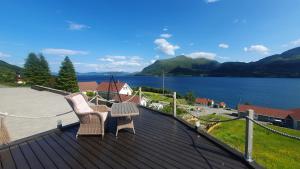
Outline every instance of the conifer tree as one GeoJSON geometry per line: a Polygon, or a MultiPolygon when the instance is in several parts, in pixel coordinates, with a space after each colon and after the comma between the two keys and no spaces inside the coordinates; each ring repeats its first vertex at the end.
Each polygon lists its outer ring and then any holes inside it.
{"type": "Polygon", "coordinates": [[[59,74],[57,80],[57,85],[56,83],[58,89],[70,92],[75,92],[79,91],[76,74],[75,71],[74,67],[71,61],[68,56],[66,56],[60,68],[59,74]]]}
{"type": "Polygon", "coordinates": [[[40,70],[39,77],[42,84],[42,85],[47,86],[49,86],[49,82],[50,82],[51,75],[48,63],[44,56],[41,54],[39,55],[40,65],[40,70]]]}
{"type": "Polygon", "coordinates": [[[37,57],[35,53],[30,53],[28,56],[24,65],[24,72],[25,78],[27,83],[32,85],[35,84],[39,84],[39,77],[38,79],[40,68],[40,61],[38,57],[37,57]]]}

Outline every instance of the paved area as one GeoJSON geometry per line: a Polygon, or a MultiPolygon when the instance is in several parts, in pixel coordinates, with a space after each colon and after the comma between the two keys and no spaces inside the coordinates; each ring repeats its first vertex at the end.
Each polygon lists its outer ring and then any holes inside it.
{"type": "Polygon", "coordinates": [[[232,117],[232,114],[237,114],[237,110],[226,110],[222,108],[214,108],[203,106],[195,106],[198,108],[194,108],[198,110],[192,111],[191,110],[191,114],[192,114],[197,117],[200,116],[204,116],[212,114],[222,115],[230,117],[232,117]]]}
{"type": "MultiPolygon", "coordinates": [[[[51,116],[68,112],[72,109],[71,108],[66,101],[62,95],[52,93],[44,91],[38,91],[28,88],[0,88],[0,112],[7,112],[8,114],[22,116],[51,116]]],[[[57,127],[57,121],[62,120],[63,125],[71,124],[78,121],[78,119],[73,111],[71,113],[57,117],[49,118],[33,119],[10,117],[5,117],[4,122],[10,136],[10,140],[12,141],[46,131],[57,127]]]]}

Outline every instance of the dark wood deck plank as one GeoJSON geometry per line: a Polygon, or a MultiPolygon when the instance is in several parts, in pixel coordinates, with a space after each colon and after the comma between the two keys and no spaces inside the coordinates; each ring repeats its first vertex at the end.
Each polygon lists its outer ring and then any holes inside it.
{"type": "Polygon", "coordinates": [[[13,158],[15,162],[17,168],[27,169],[31,169],[30,168],[27,161],[26,160],[20,149],[18,145],[16,145],[11,147],[10,146],[10,150],[13,158]]]}
{"type": "MultiPolygon", "coordinates": [[[[128,139],[126,138],[124,139],[120,138],[119,137],[117,141],[124,146],[128,148],[130,148],[134,150],[140,154],[142,156],[144,156],[150,159],[158,164],[159,164],[164,168],[175,168],[177,167],[173,164],[172,166],[172,162],[168,161],[170,160],[166,158],[164,159],[159,158],[160,156],[160,154],[154,152],[154,153],[145,148],[144,145],[137,144],[132,139],[128,139]],[[122,141],[118,141],[121,139],[122,139],[122,141]]],[[[115,138],[116,137],[112,134],[111,134],[107,137],[111,137],[115,138]]]]}
{"type": "Polygon", "coordinates": [[[79,169],[85,168],[77,161],[66,151],[59,145],[48,135],[43,137],[45,140],[56,153],[57,151],[57,153],[60,157],[61,158],[72,168],[81,168],[79,169]]]}
{"type": "MultiPolygon", "coordinates": [[[[129,149],[124,148],[122,145],[118,144],[118,142],[109,139],[105,139],[99,144],[103,144],[106,146],[110,149],[114,150],[119,154],[123,155],[123,158],[128,158],[128,161],[132,161],[132,164],[136,165],[139,168],[143,168],[148,169],[152,168],[150,165],[149,160],[144,158],[143,156],[139,156],[138,154],[134,153],[129,149]]],[[[96,142],[98,141],[94,138],[92,139],[96,142]]],[[[110,136],[113,134],[107,134],[106,136],[110,135],[110,136]]]]}
{"type": "MultiPolygon", "coordinates": [[[[75,149],[81,154],[85,156],[86,156],[87,160],[88,158],[90,162],[97,166],[97,167],[106,169],[109,168],[113,168],[110,165],[104,162],[103,161],[101,158],[97,158],[97,155],[93,154],[92,154],[91,150],[87,150],[86,147],[86,146],[79,145],[77,141],[72,139],[69,137],[64,133],[59,135],[58,135],[61,139],[65,141],[75,149]]],[[[96,151],[95,153],[97,153],[96,151]]]]}
{"type": "Polygon", "coordinates": [[[226,164],[222,161],[228,161],[227,163],[231,164],[229,159],[229,162],[227,158],[231,159],[232,157],[227,153],[221,151],[223,150],[216,150],[207,148],[203,148],[203,147],[207,147],[205,143],[201,143],[201,147],[200,149],[200,144],[198,139],[194,140],[195,139],[190,139],[190,141],[186,143],[185,142],[175,141],[167,139],[167,137],[163,136],[167,133],[163,133],[165,134],[160,136],[158,132],[156,133],[152,131],[148,131],[152,129],[137,129],[137,133],[138,132],[140,137],[144,140],[148,139],[149,140],[153,143],[162,147],[163,148],[167,148],[167,152],[169,150],[173,153],[182,155],[188,159],[187,161],[191,160],[192,163],[196,164],[200,161],[204,162],[202,163],[206,163],[208,158],[212,165],[219,166],[219,165],[223,166],[226,164]],[[205,154],[205,157],[201,158],[198,157],[202,154],[205,154]],[[151,135],[153,137],[148,138],[147,139],[147,135],[151,135]]]}
{"type": "Polygon", "coordinates": [[[32,150],[36,155],[36,156],[44,167],[47,168],[53,168],[53,169],[57,168],[50,158],[47,155],[42,149],[36,142],[35,140],[31,140],[33,141],[29,141],[28,143],[32,150]]]}
{"type": "Polygon", "coordinates": [[[158,161],[152,158],[154,157],[147,153],[139,151],[138,150],[137,148],[132,146],[132,144],[129,146],[128,144],[124,144],[124,143],[117,140],[113,134],[108,134],[106,135],[107,139],[104,141],[107,141],[107,143],[112,143],[120,145],[120,147],[123,151],[128,152],[131,156],[135,156],[138,159],[150,166],[151,168],[160,169],[165,168],[159,164],[161,163],[162,162],[164,161],[158,161]]]}
{"type": "Polygon", "coordinates": [[[86,142],[80,139],[76,140],[73,132],[66,131],[62,137],[66,138],[67,139],[71,139],[76,142],[79,146],[81,146],[94,155],[97,156],[99,160],[101,160],[107,164],[112,168],[117,169],[124,169],[125,167],[120,164],[116,161],[110,157],[102,153],[92,146],[86,142]]]}
{"type": "Polygon", "coordinates": [[[28,144],[26,142],[24,143],[19,145],[21,150],[24,153],[22,154],[27,154],[25,155],[24,156],[29,164],[30,168],[33,169],[40,169],[44,168],[41,164],[40,162],[32,151],[28,144]]]}
{"type": "Polygon", "coordinates": [[[41,139],[37,139],[36,142],[47,155],[53,162],[57,167],[58,168],[62,169],[67,168],[65,169],[72,168],[63,160],[64,159],[60,157],[59,154],[57,154],[43,138],[39,138],[41,139]]]}
{"type": "Polygon", "coordinates": [[[49,135],[51,136],[50,137],[58,144],[67,152],[79,163],[85,168],[94,169],[96,169],[97,168],[95,164],[88,159],[85,155],[83,155],[77,151],[69,144],[65,141],[59,137],[54,133],[49,135]]]}
{"type": "Polygon", "coordinates": [[[83,137],[80,139],[82,139],[87,142],[94,146],[94,147],[99,149],[100,147],[101,152],[104,153],[110,157],[114,159],[119,162],[119,164],[123,165],[126,168],[130,168],[134,169],[138,168],[138,167],[134,165],[122,157],[124,155],[117,154],[116,152],[112,151],[108,148],[99,144],[95,144],[90,138],[83,137]]]}
{"type": "Polygon", "coordinates": [[[14,160],[12,157],[11,153],[9,149],[4,149],[6,150],[1,150],[0,152],[1,162],[3,169],[14,169],[16,168],[14,160]]]}

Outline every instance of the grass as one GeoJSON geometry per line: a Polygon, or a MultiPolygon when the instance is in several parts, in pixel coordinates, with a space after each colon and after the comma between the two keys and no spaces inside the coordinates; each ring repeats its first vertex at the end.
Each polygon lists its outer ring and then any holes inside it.
{"type": "MultiPolygon", "coordinates": [[[[169,103],[173,102],[173,98],[171,97],[163,96],[162,94],[150,92],[143,92],[148,98],[152,100],[157,102],[160,101],[167,102],[171,102],[169,103]]],[[[187,101],[184,99],[177,99],[177,104],[187,104],[187,101]]]]}
{"type": "MultiPolygon", "coordinates": [[[[263,166],[267,168],[282,169],[287,169],[300,168],[300,141],[295,140],[271,133],[264,129],[256,125],[254,127],[253,159],[263,166]]],[[[210,133],[212,135],[227,144],[241,152],[244,152],[245,134],[245,120],[238,120],[229,122],[222,123],[214,128],[210,133]]],[[[285,132],[292,135],[300,136],[300,131],[270,125],[268,126],[279,131],[285,132]]]]}

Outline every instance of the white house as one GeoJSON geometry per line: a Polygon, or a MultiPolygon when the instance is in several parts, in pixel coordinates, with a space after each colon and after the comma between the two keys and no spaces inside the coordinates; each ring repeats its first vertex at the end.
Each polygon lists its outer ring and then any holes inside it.
{"type": "Polygon", "coordinates": [[[111,91],[109,92],[117,93],[117,90],[119,94],[126,95],[132,95],[133,91],[128,84],[123,82],[118,81],[115,83],[111,82],[111,84],[108,82],[102,82],[98,85],[97,90],[99,92],[106,92],[111,91]]]}

